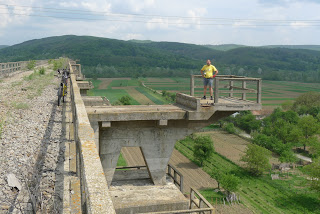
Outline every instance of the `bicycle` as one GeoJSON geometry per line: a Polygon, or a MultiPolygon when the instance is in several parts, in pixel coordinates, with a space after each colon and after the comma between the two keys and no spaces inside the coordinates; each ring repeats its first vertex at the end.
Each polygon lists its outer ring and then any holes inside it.
{"type": "Polygon", "coordinates": [[[64,104],[65,100],[65,97],[67,93],[67,85],[69,74],[66,70],[63,70],[61,80],[60,86],[58,90],[58,106],[60,106],[61,101],[61,97],[64,104]]]}

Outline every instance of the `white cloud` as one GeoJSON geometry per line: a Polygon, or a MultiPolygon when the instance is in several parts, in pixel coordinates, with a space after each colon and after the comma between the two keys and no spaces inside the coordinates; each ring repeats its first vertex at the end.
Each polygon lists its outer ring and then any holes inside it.
{"type": "MultiPolygon", "coordinates": [[[[23,23],[27,21],[29,19],[28,15],[32,14],[33,11],[32,8],[22,7],[18,6],[21,5],[31,5],[35,1],[33,0],[29,0],[25,1],[19,0],[13,0],[7,5],[0,5],[0,27],[3,28],[7,27],[10,24],[14,25],[18,25],[23,23]]],[[[3,2],[1,1],[0,1],[1,4],[3,2]]]]}
{"type": "Polygon", "coordinates": [[[139,12],[143,11],[143,10],[151,7],[154,6],[155,2],[154,0],[127,0],[123,2],[125,3],[123,4],[127,4],[132,11],[135,12],[139,12]]]}
{"type": "Polygon", "coordinates": [[[148,21],[146,25],[149,30],[156,29],[168,29],[169,27],[169,23],[168,19],[162,18],[152,18],[152,19],[148,21]]]}
{"type": "Polygon", "coordinates": [[[59,5],[66,8],[74,8],[79,7],[79,4],[76,2],[69,2],[63,1],[65,2],[60,2],[59,5]]]}
{"type": "Polygon", "coordinates": [[[84,9],[92,11],[106,12],[110,12],[112,4],[107,2],[108,1],[104,1],[98,0],[100,1],[81,1],[80,4],[84,9]]]}

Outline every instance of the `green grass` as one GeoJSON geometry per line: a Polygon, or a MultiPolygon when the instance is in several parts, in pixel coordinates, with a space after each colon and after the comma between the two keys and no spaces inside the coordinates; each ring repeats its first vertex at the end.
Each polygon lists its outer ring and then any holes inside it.
{"type": "Polygon", "coordinates": [[[29,105],[27,103],[21,102],[12,102],[12,106],[16,109],[29,109],[29,105]]]}
{"type": "Polygon", "coordinates": [[[114,80],[109,84],[108,89],[112,89],[112,87],[120,87],[135,86],[139,86],[140,84],[138,79],[131,79],[129,80],[125,79],[123,79],[118,80],[114,80]]]}
{"type": "Polygon", "coordinates": [[[160,105],[171,103],[167,100],[166,100],[160,95],[151,91],[150,90],[143,87],[137,87],[136,90],[145,95],[145,96],[156,104],[159,105],[160,105]]]}
{"type": "Polygon", "coordinates": [[[127,163],[122,154],[121,152],[118,160],[117,165],[118,166],[124,166],[122,167],[127,166],[127,163]]]}
{"type": "MultiPolygon", "coordinates": [[[[210,160],[205,162],[203,170],[210,174],[218,171],[224,173],[230,173],[234,174],[240,178],[240,187],[237,193],[240,194],[241,199],[249,208],[254,210],[257,213],[312,213],[320,213],[320,202],[316,193],[308,190],[308,186],[304,178],[296,175],[292,175],[289,180],[271,180],[270,175],[265,175],[262,177],[252,177],[243,169],[223,156],[217,153],[214,153],[210,160]],[[295,187],[299,185],[299,188],[295,187]]],[[[191,160],[195,162],[193,156],[193,142],[189,137],[187,139],[177,142],[175,148],[191,160]]],[[[208,190],[204,196],[209,200],[217,196],[215,192],[208,190]]]]}
{"type": "Polygon", "coordinates": [[[92,83],[95,89],[98,89],[100,84],[100,83],[103,81],[99,80],[90,79],[90,80],[92,83]]]}
{"type": "Polygon", "coordinates": [[[224,198],[225,197],[222,192],[218,191],[220,192],[215,192],[214,189],[210,188],[209,189],[205,189],[199,190],[200,194],[206,198],[208,202],[212,204],[213,206],[217,201],[218,205],[221,201],[222,203],[222,198],[224,198]]]}
{"type": "Polygon", "coordinates": [[[90,96],[103,96],[108,98],[112,105],[114,103],[123,96],[129,96],[131,99],[131,104],[134,105],[140,105],[140,103],[138,102],[132,97],[128,94],[126,90],[122,89],[98,89],[94,88],[94,89],[89,90],[87,94],[90,96]]]}

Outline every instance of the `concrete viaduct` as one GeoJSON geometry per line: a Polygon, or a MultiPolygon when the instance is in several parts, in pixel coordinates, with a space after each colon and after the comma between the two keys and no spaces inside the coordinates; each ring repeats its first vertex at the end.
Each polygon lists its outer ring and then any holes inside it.
{"type": "Polygon", "coordinates": [[[83,213],[188,213],[204,211],[210,213],[214,212],[212,208],[203,198],[195,200],[194,194],[200,194],[196,191],[191,194],[190,202],[184,197],[174,185],[170,184],[167,175],[167,166],[173,150],[175,142],[202,128],[236,112],[246,110],[261,110],[261,79],[232,76],[216,76],[215,83],[214,100],[205,101],[193,96],[195,86],[193,81],[200,76],[191,76],[191,88],[190,95],[180,93],[176,94],[176,103],[171,105],[111,106],[102,98],[85,96],[87,90],[92,88],[81,73],[81,65],[70,60],[69,66],[71,73],[70,101],[74,139],[76,146],[76,172],[80,179],[81,195],[81,208],[83,213]],[[140,147],[147,167],[143,170],[116,170],[117,161],[122,147],[140,147]],[[256,93],[256,101],[246,100],[246,93],[256,93]],[[228,82],[225,90],[218,90],[222,81],[228,82]],[[148,177],[151,182],[142,185],[141,177],[148,177]],[[255,83],[256,88],[247,88],[248,81],[255,83]],[[172,194],[171,198],[165,198],[166,192],[172,194]],[[235,93],[240,93],[241,97],[233,97],[235,93]],[[226,97],[221,96],[221,92],[228,93],[226,97]],[[136,180],[128,185],[129,179],[136,180]],[[235,86],[238,81],[242,86],[235,86]],[[143,192],[140,197],[139,192],[143,192]],[[195,210],[189,210],[195,207],[195,210]]]}

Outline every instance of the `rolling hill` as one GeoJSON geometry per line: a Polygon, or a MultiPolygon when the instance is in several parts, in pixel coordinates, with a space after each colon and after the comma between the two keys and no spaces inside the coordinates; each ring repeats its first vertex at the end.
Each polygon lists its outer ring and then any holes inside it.
{"type": "MultiPolygon", "coordinates": [[[[124,41],[120,40],[87,36],[79,36],[67,35],[61,36],[32,40],[8,47],[0,50],[0,62],[29,60],[36,59],[48,59],[63,56],[69,57],[75,59],[80,59],[80,63],[84,66],[84,72],[88,77],[92,77],[96,76],[100,77],[143,76],[183,76],[192,73],[198,74],[200,69],[207,59],[214,59],[214,63],[222,74],[244,75],[258,77],[273,80],[286,80],[312,82],[320,82],[320,51],[301,49],[296,49],[281,47],[254,47],[231,45],[220,46],[225,50],[217,50],[207,46],[172,42],[135,41],[137,40],[124,41]]],[[[315,48],[318,46],[302,46],[305,48],[315,48]]]]}
{"type": "Polygon", "coordinates": [[[7,47],[8,47],[10,46],[4,45],[0,45],[0,49],[7,47]]]}

